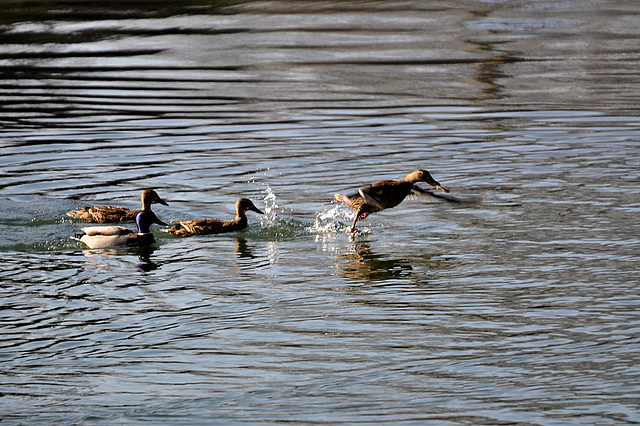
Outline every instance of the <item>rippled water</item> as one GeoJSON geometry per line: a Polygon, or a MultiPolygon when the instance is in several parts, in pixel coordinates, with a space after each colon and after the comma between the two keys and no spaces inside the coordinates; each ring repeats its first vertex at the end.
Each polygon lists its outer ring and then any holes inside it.
{"type": "Polygon", "coordinates": [[[2,309],[0,412],[4,424],[264,423],[619,424],[640,422],[640,304],[638,293],[640,185],[640,56],[638,52],[640,4],[633,1],[446,1],[426,2],[300,2],[91,4],[47,5],[27,3],[0,5],[0,241],[2,309]],[[69,238],[84,225],[65,214],[79,206],[109,204],[137,207],[142,188],[154,187],[170,205],[153,207],[162,220],[232,216],[236,198],[251,197],[266,215],[249,214],[248,230],[226,235],[177,238],[158,227],[153,248],[88,250],[69,238]],[[354,216],[332,196],[424,168],[458,197],[483,197],[482,205],[459,205],[419,197],[363,220],[354,236],[344,234],[354,216]]]}

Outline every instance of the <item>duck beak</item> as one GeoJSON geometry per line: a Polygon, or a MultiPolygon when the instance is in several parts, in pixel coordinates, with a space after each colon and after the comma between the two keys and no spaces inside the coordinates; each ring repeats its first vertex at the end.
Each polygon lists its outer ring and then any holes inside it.
{"type": "Polygon", "coordinates": [[[156,202],[166,206],[168,206],[168,203],[162,199],[162,198],[158,196],[156,200],[156,202]]]}
{"type": "Polygon", "coordinates": [[[254,205],[253,208],[249,209],[257,213],[264,215],[264,213],[256,207],[254,205]]]}
{"type": "Polygon", "coordinates": [[[156,216],[156,220],[153,222],[156,224],[164,226],[168,226],[170,225],[162,221],[158,218],[156,216]]]}
{"type": "Polygon", "coordinates": [[[434,184],[432,184],[433,187],[446,193],[447,193],[451,192],[447,189],[443,187],[438,183],[437,182],[434,184]]]}
{"type": "Polygon", "coordinates": [[[440,185],[428,172],[424,171],[423,171],[426,175],[423,180],[423,181],[427,183],[436,189],[440,190],[446,193],[447,193],[451,192],[446,188],[440,185]]]}

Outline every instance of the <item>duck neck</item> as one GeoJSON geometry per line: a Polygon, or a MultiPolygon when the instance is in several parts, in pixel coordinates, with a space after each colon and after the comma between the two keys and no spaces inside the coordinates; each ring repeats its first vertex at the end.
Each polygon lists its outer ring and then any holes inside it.
{"type": "Polygon", "coordinates": [[[136,222],[138,230],[138,233],[143,234],[147,234],[151,232],[150,230],[151,222],[145,216],[153,213],[145,211],[140,212],[136,217],[136,222]]]}
{"type": "Polygon", "coordinates": [[[146,211],[150,211],[151,209],[151,201],[145,198],[142,198],[142,210],[146,211]]]}
{"type": "Polygon", "coordinates": [[[246,212],[237,212],[236,216],[234,220],[234,223],[238,224],[247,223],[247,217],[245,213],[246,212]]]}
{"type": "Polygon", "coordinates": [[[414,172],[413,172],[409,174],[404,178],[403,177],[402,182],[407,182],[405,183],[413,184],[419,181],[420,181],[419,176],[414,172]]]}
{"type": "Polygon", "coordinates": [[[150,233],[150,227],[148,226],[144,226],[139,223],[138,224],[138,233],[142,234],[146,234],[150,233]]]}

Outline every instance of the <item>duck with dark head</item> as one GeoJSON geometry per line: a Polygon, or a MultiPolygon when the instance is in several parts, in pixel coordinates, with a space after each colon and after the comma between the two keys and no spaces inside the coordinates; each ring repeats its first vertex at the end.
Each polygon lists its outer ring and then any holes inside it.
{"type": "Polygon", "coordinates": [[[70,238],[83,242],[90,248],[102,248],[128,246],[144,246],[153,244],[155,240],[153,233],[151,233],[150,228],[152,224],[157,224],[167,226],[167,224],[163,222],[150,210],[144,210],[136,215],[137,233],[122,226],[95,226],[82,228],[83,232],[70,238]]]}

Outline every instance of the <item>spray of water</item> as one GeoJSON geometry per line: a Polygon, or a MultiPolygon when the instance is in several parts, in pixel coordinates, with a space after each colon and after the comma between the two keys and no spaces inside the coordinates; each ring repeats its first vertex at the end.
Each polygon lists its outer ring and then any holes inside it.
{"type": "Polygon", "coordinates": [[[282,213],[282,209],[277,202],[277,196],[271,187],[268,186],[262,191],[263,195],[264,215],[261,217],[259,234],[264,237],[295,237],[307,235],[320,235],[325,236],[345,233],[348,228],[347,224],[351,223],[353,219],[353,212],[340,205],[334,205],[326,208],[316,214],[315,221],[311,224],[300,220],[283,218],[279,216],[279,212],[282,213]]]}
{"type": "Polygon", "coordinates": [[[309,229],[310,232],[316,234],[326,234],[344,232],[346,227],[343,221],[350,222],[353,220],[352,213],[344,208],[343,206],[337,205],[322,211],[317,214],[314,224],[309,229]]]}
{"type": "Polygon", "coordinates": [[[280,218],[278,212],[283,210],[277,203],[277,197],[271,187],[267,186],[262,192],[264,195],[263,200],[264,208],[262,209],[264,213],[261,218],[260,225],[259,236],[269,239],[292,238],[306,234],[304,223],[295,219],[280,218]]]}
{"type": "Polygon", "coordinates": [[[278,205],[276,202],[276,196],[271,187],[267,186],[265,190],[261,193],[265,194],[263,198],[264,206],[264,214],[261,218],[261,228],[270,228],[278,226],[279,220],[277,211],[278,205]]]}

